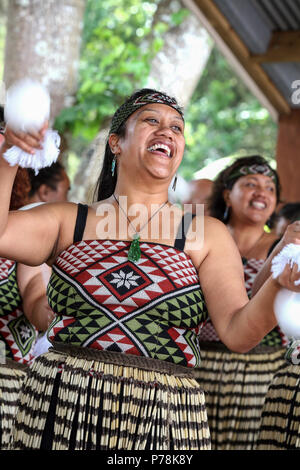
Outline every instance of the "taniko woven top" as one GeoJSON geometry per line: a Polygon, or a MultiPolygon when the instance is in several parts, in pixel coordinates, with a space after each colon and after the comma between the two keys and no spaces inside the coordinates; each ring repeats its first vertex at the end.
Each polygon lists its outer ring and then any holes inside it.
{"type": "MultiPolygon", "coordinates": [[[[199,332],[208,315],[196,268],[191,259],[183,250],[184,242],[176,240],[173,247],[158,243],[140,242],[141,257],[138,263],[131,262],[127,258],[130,241],[110,240],[76,240],[73,244],[61,253],[56,260],[48,287],[48,295],[49,303],[56,316],[48,331],[49,341],[62,342],[78,346],[154,358],[189,367],[200,366],[200,351],[198,341],[199,332]]],[[[79,211],[86,206],[79,205],[79,211]]]]}

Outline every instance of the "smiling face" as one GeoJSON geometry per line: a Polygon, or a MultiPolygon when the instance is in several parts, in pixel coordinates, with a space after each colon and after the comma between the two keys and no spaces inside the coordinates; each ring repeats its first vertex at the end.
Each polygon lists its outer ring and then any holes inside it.
{"type": "Polygon", "coordinates": [[[264,225],[274,211],[277,203],[276,192],[276,187],[272,179],[268,176],[260,174],[253,174],[241,177],[236,181],[231,190],[224,190],[224,198],[228,207],[230,207],[230,223],[231,223],[238,219],[249,223],[260,223],[264,225]]]}
{"type": "Polygon", "coordinates": [[[124,138],[120,137],[115,134],[111,134],[109,141],[112,151],[117,155],[118,173],[120,175],[124,174],[145,177],[146,175],[166,181],[166,184],[169,184],[179,165],[182,159],[185,145],[184,132],[184,122],[181,116],[176,110],[169,106],[162,104],[152,103],[142,107],[129,117],[126,123],[126,134],[124,138]]]}

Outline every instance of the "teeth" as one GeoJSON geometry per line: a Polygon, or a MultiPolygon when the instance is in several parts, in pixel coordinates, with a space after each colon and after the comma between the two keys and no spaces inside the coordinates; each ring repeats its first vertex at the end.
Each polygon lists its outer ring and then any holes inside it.
{"type": "Polygon", "coordinates": [[[170,148],[166,145],[162,144],[155,144],[147,149],[150,151],[154,151],[158,149],[165,150],[168,157],[169,155],[170,157],[171,152],[170,148]]]}
{"type": "Polygon", "coordinates": [[[264,203],[257,201],[253,201],[252,203],[252,207],[253,206],[258,209],[264,209],[266,207],[265,203],[264,203]]]}

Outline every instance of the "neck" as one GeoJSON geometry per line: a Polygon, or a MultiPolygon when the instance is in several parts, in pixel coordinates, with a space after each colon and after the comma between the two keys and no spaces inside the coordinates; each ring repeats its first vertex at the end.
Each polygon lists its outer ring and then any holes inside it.
{"type": "Polygon", "coordinates": [[[124,185],[117,183],[114,193],[117,198],[126,196],[127,202],[128,207],[133,204],[141,204],[149,207],[154,204],[162,204],[168,200],[168,189],[163,188],[156,188],[154,187],[149,190],[146,188],[140,189],[124,187],[124,185]]]}
{"type": "Polygon", "coordinates": [[[40,198],[35,194],[36,195],[34,195],[28,199],[28,204],[36,203],[38,202],[42,202],[40,198]]]}
{"type": "Polygon", "coordinates": [[[260,225],[252,225],[246,226],[237,224],[233,225],[229,222],[227,225],[227,227],[235,241],[241,255],[246,257],[254,248],[261,239],[265,233],[264,230],[264,226],[260,225]]]}

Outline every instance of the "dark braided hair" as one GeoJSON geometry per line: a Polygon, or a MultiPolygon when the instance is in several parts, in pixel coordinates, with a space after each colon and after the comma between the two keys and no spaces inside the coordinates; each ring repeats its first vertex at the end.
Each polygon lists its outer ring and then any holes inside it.
{"type": "MultiPolygon", "coordinates": [[[[227,189],[231,190],[236,182],[242,175],[237,175],[234,179],[232,175],[236,174],[238,169],[244,166],[259,165],[266,165],[270,167],[275,177],[275,181],[277,202],[280,202],[280,191],[281,191],[279,179],[277,172],[271,168],[268,162],[262,157],[258,155],[248,156],[237,158],[234,162],[219,173],[214,183],[212,193],[209,199],[208,206],[209,204],[210,215],[220,220],[226,224],[229,220],[228,216],[224,220],[226,205],[223,194],[224,190],[227,189]]],[[[273,215],[270,218],[272,221],[273,215]]]]}

